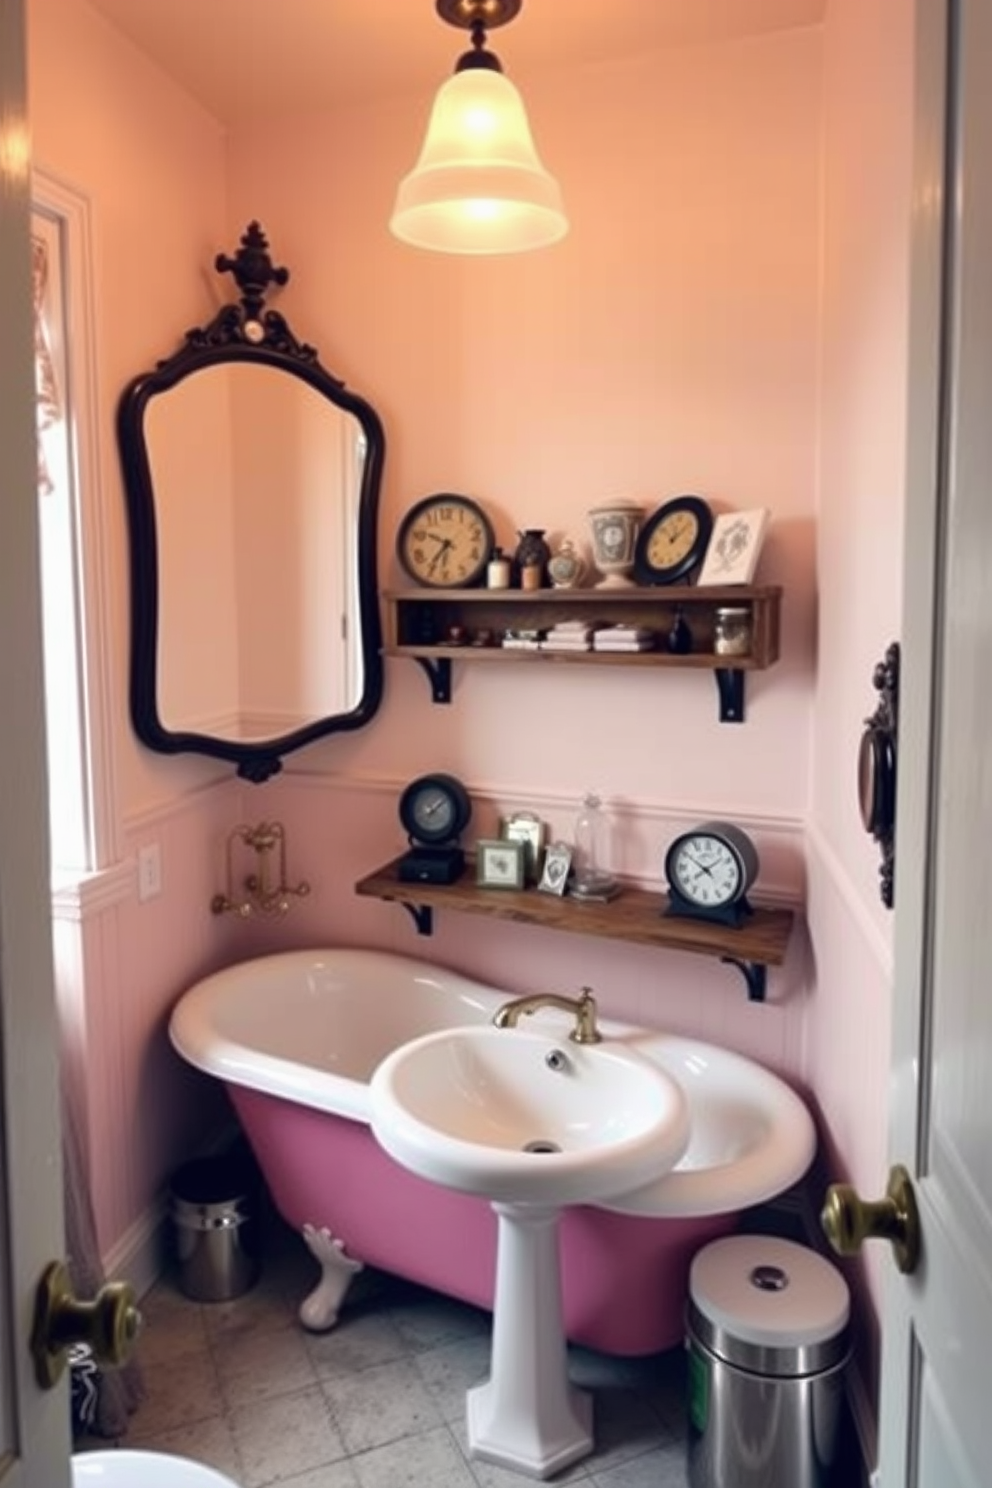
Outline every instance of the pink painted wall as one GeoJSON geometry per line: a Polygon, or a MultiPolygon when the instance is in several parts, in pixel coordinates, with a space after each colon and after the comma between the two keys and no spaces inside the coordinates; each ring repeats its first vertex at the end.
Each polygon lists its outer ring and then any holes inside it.
{"type": "Polygon", "coordinates": [[[114,435],[116,402],[127,381],[179,345],[186,328],[207,319],[217,297],[209,267],[219,244],[227,241],[226,144],[222,127],[82,0],[30,0],[28,7],[29,81],[34,157],[37,165],[88,199],[92,213],[95,263],[94,299],[99,331],[95,352],[100,433],[101,491],[89,493],[105,526],[112,601],[113,672],[119,682],[117,757],[119,804],[124,817],[217,776],[218,771],[200,761],[176,760],[166,771],[134,742],[126,717],[127,590],[124,505],[114,435]]]}
{"type": "Polygon", "coordinates": [[[379,554],[385,583],[397,579],[393,535],[408,505],[431,489],[467,490],[489,508],[505,545],[527,524],[585,539],[587,508],[605,495],[632,491],[651,507],[676,491],[701,490],[719,507],[770,505],[774,521],[760,576],[786,585],[785,659],[772,673],[753,679],[746,728],[718,725],[712,678],[570,669],[552,678],[525,665],[458,671],[452,707],[432,707],[420,669],[388,662],[386,704],[373,725],[355,738],[327,740],[288,762],[287,775],[255,795],[257,816],[277,813],[289,829],[293,867],[316,887],[289,927],[248,928],[245,948],[332,937],[417,951],[519,990],[592,983],[610,1011],[728,1041],[801,1080],[801,1034],[808,980],[802,934],[766,1008],[748,1007],[740,978],[709,962],[441,915],[432,941],[419,941],[401,909],[353,899],[353,881],[403,846],[395,805],[400,786],[421,769],[447,768],[466,780],[477,806],[472,835],[491,833],[501,810],[527,807],[568,838],[583,789],[596,784],[611,808],[615,867],[657,884],[665,845],[682,826],[714,810],[745,817],[764,851],[766,891],[802,895],[801,814],[808,790],[806,744],[811,683],[819,226],[819,32],[809,31],[522,79],[540,149],[562,179],[573,233],[556,249],[515,260],[466,262],[418,253],[393,241],[384,224],[428,101],[417,97],[237,131],[230,144],[231,219],[259,217],[294,276],[279,305],[335,371],[376,404],[386,424],[388,451],[379,554]]]}
{"type": "MultiPolygon", "coordinates": [[[[908,0],[867,7],[859,0],[831,0],[825,30],[823,372],[817,514],[819,611],[816,686],[812,715],[812,769],[808,840],[808,918],[818,992],[810,1001],[805,1029],[807,1074],[822,1113],[832,1167],[868,1197],[885,1192],[893,917],[878,897],[878,850],[861,828],[854,770],[863,720],[875,709],[872,669],[901,630],[901,561],[907,365],[907,314],[911,157],[912,11],[908,0]]],[[[879,1306],[885,1255],[867,1248],[864,1263],[850,1269],[852,1282],[879,1306]]],[[[877,1337],[863,1351],[869,1376],[876,1365],[877,1337]]]]}
{"type": "MultiPolygon", "coordinates": [[[[330,941],[387,945],[425,955],[518,990],[592,982],[609,1012],[730,1043],[796,1079],[821,1107],[834,1161],[875,1189],[884,1147],[884,1104],[868,1083],[883,1071],[888,1012],[888,920],[874,901],[874,855],[854,816],[853,759],[873,662],[898,628],[898,505],[908,131],[904,43],[863,14],[857,0],[834,0],[825,33],[820,28],[522,78],[541,151],[563,181],[573,230],[562,246],[520,260],[463,262],[418,253],[391,240],[385,226],[396,181],[412,160],[428,99],[410,96],[226,135],[79,0],[31,0],[32,95],[38,161],[91,196],[97,243],[98,371],[120,725],[117,787],[122,859],[106,890],[56,913],[73,1052],[89,1074],[87,1113],[101,1241],[112,1256],[138,1244],[165,1175],[216,1119],[217,1108],[166,1048],[164,1021],[177,992],[208,968],[269,947],[330,941]],[[112,413],[120,387],[214,310],[213,253],[231,248],[249,218],[259,217],[293,276],[279,306],[328,365],[381,411],[388,441],[380,556],[384,583],[396,578],[392,536],[408,505],[431,489],[463,489],[487,504],[505,544],[526,524],[585,539],[585,510],[606,494],[635,493],[650,508],[672,493],[698,490],[720,508],[769,505],[773,521],[758,577],[786,586],[783,660],[750,684],[745,727],[720,726],[709,676],[564,668],[551,679],[526,665],[458,671],[452,707],[432,707],[420,669],[389,662],[385,707],[368,730],[312,746],[265,788],[242,787],[209,761],[152,757],[136,745],[125,720],[126,570],[112,413]],[[418,941],[403,910],[353,896],[354,880],[403,846],[394,806],[403,782],[428,767],[454,770],[472,790],[479,834],[490,831],[502,809],[531,808],[567,837],[581,791],[595,784],[610,806],[616,867],[657,884],[666,842],[700,815],[734,815],[753,832],[763,855],[762,889],[810,904],[810,937],[801,929],[765,1008],[747,1005],[736,973],[708,960],[441,915],[433,941],[418,941]],[[290,876],[310,879],[314,894],[283,924],[242,926],[210,915],[228,829],[274,815],[288,826],[290,876]],[[145,905],[136,900],[132,854],[150,839],[163,846],[164,895],[145,905]]],[[[909,2],[880,8],[904,21],[909,2]]]]}
{"type": "Polygon", "coordinates": [[[571,236],[548,252],[502,260],[461,261],[411,250],[390,237],[386,225],[397,180],[410,163],[429,99],[413,97],[238,131],[231,139],[229,184],[232,222],[259,217],[294,276],[279,306],[316,343],[327,365],[377,404],[389,440],[379,551],[384,582],[398,579],[392,545],[399,520],[415,499],[435,489],[465,490],[487,505],[505,545],[527,524],[585,539],[587,507],[616,492],[636,493],[650,510],[671,493],[700,490],[718,507],[771,506],[774,520],[759,575],[786,583],[785,659],[773,673],[755,679],[746,729],[717,726],[711,677],[569,671],[553,681],[525,666],[458,673],[454,708],[430,708],[418,669],[389,662],[386,706],[371,730],[308,750],[302,768],[384,773],[399,780],[421,767],[445,764],[480,786],[582,790],[594,782],[609,798],[798,814],[807,796],[806,712],[811,674],[818,224],[819,36],[813,30],[522,79],[540,148],[561,179],[572,220],[571,236]]]}
{"type": "Polygon", "coordinates": [[[63,889],[55,898],[53,918],[58,991],[70,1069],[79,1081],[101,1246],[114,1264],[138,1250],[153,1229],[163,1178],[182,1154],[216,1124],[216,1101],[170,1054],[163,1034],[167,1010],[187,980],[237,954],[221,927],[193,911],[208,902],[215,876],[214,845],[236,807],[228,801],[233,785],[208,786],[224,772],[204,762],[153,760],[135,744],[126,715],[128,596],[123,498],[114,437],[115,404],[126,381],[174,346],[212,303],[202,268],[226,237],[225,139],[222,129],[85,4],[65,0],[32,0],[29,9],[29,82],[36,164],[88,200],[92,225],[97,343],[94,349],[101,485],[86,492],[105,534],[110,591],[113,695],[109,710],[114,737],[116,858],[75,889],[63,889]],[[161,844],[167,894],[148,904],[137,903],[133,852],[150,838],[161,844]]]}

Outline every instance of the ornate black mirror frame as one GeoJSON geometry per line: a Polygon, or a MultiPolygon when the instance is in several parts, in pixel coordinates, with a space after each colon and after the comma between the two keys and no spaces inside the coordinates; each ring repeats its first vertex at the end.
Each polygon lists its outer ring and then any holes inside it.
{"type": "Polygon", "coordinates": [[[263,303],[269,286],[288,283],[289,271],[272,265],[267,241],[256,221],[248,227],[233,258],[218,253],[214,266],[219,273],[232,272],[241,293],[241,302],[225,305],[208,325],[187,331],[182,347],[149,372],[138,375],[124,388],[117,409],[117,432],[128,514],[131,623],[129,694],[132,723],[138,738],[150,749],[163,753],[194,752],[234,762],[241,778],[261,783],[281,769],[283,756],[333,732],[358,729],[370,721],[380,706],[383,685],[376,549],[378,504],[385,453],[384,431],[375,410],[323,367],[314,348],[298,341],[283,316],[263,303]],[[362,691],[352,710],[322,717],[277,738],[244,742],[166,728],[160,716],[157,677],[160,614],[158,543],[154,488],[145,432],[145,417],[149,400],[199,370],[238,362],[267,365],[303,381],[326,399],[359,420],[367,445],[358,503],[357,569],[360,643],[363,661],[362,691]]]}

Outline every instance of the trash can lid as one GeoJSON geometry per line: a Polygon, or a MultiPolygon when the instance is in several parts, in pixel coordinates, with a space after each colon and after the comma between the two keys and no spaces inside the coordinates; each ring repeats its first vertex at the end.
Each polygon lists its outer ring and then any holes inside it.
{"type": "Polygon", "coordinates": [[[835,1266],[809,1248],[784,1239],[759,1235],[737,1235],[711,1242],[695,1255],[690,1272],[690,1295],[696,1310],[713,1325],[714,1333],[768,1350],[804,1349],[835,1338],[846,1329],[851,1308],[848,1285],[835,1266]]]}

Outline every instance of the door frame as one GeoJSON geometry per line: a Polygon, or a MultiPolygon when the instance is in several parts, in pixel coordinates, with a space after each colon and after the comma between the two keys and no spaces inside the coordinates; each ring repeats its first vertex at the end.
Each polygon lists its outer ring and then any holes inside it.
{"type": "Polygon", "coordinates": [[[38,1281],[45,1265],[64,1251],[57,1025],[52,950],[37,494],[30,241],[30,152],[26,96],[26,0],[0,0],[0,263],[0,444],[4,452],[3,498],[0,502],[0,637],[0,698],[17,701],[5,718],[0,769],[0,1083],[3,1134],[0,1161],[0,1300],[3,1314],[0,1360],[5,1441],[0,1442],[0,1480],[6,1488],[69,1488],[70,1420],[66,1383],[46,1392],[37,1385],[28,1347],[38,1281]]]}

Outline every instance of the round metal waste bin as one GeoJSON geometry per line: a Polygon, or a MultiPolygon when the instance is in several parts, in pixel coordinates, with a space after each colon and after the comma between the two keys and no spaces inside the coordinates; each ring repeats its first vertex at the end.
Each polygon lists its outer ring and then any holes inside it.
{"type": "Polygon", "coordinates": [[[192,1160],[178,1170],[170,1183],[170,1207],[174,1231],[179,1286],[186,1296],[199,1301],[226,1301],[241,1295],[253,1285],[259,1272],[252,1184],[243,1165],[221,1157],[192,1160]]]}
{"type": "Polygon", "coordinates": [[[688,1479],[693,1488],[827,1488],[837,1454],[844,1371],[848,1360],[850,1299],[846,1282],[834,1266],[808,1248],[776,1237],[741,1235],[720,1239],[703,1248],[692,1261],[687,1319],[688,1377],[688,1479]]]}

